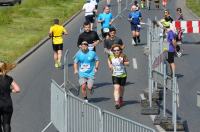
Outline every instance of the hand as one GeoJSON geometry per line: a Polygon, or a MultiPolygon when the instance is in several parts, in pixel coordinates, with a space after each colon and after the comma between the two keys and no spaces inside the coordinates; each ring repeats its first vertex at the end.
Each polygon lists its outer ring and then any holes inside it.
{"type": "Polygon", "coordinates": [[[75,75],[78,74],[78,70],[74,70],[74,73],[75,75]]]}
{"type": "Polygon", "coordinates": [[[111,64],[109,67],[110,71],[113,71],[113,66],[111,64]]]}
{"type": "Polygon", "coordinates": [[[94,69],[95,73],[98,71],[98,68],[96,68],[94,69]]]}

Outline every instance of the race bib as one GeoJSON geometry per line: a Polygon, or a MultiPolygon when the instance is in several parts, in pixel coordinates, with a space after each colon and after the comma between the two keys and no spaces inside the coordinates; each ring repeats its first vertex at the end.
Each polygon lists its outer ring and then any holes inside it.
{"type": "Polygon", "coordinates": [[[84,63],[82,64],[81,64],[80,68],[80,72],[84,72],[90,69],[90,64],[84,63]]]}
{"type": "Polygon", "coordinates": [[[123,75],[121,74],[125,73],[124,66],[114,66],[113,69],[113,75],[123,75]]]}
{"type": "Polygon", "coordinates": [[[109,31],[109,28],[103,28],[103,32],[106,33],[110,32],[109,31]]]}

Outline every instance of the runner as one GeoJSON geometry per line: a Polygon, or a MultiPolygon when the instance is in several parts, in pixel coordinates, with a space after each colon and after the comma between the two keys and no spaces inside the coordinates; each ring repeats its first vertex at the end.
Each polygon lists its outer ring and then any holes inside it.
{"type": "Polygon", "coordinates": [[[114,20],[113,17],[112,13],[110,12],[110,8],[107,6],[105,6],[103,12],[104,13],[99,14],[98,18],[98,22],[102,24],[101,25],[102,29],[101,27],[102,37],[104,38],[108,38],[109,28],[111,28],[111,26],[114,20]]]}
{"type": "Polygon", "coordinates": [[[182,9],[181,8],[177,8],[176,11],[177,15],[176,20],[185,20],[183,18],[182,9]]]}
{"type": "Polygon", "coordinates": [[[86,22],[89,22],[90,23],[90,27],[92,31],[93,29],[93,25],[95,20],[94,19],[94,14],[98,11],[95,9],[95,5],[92,1],[91,3],[90,0],[87,0],[87,1],[83,6],[82,10],[86,11],[85,12],[85,18],[86,22]]]}
{"type": "Polygon", "coordinates": [[[80,49],[81,46],[80,46],[83,41],[86,41],[89,45],[89,50],[97,51],[96,50],[96,48],[95,47],[99,44],[100,40],[98,35],[96,31],[91,31],[90,24],[89,22],[84,22],[83,26],[84,32],[79,35],[77,45],[80,49]]]}
{"type": "Polygon", "coordinates": [[[162,0],[162,4],[165,9],[167,6],[167,0],[162,0]]]}
{"type": "Polygon", "coordinates": [[[133,39],[132,40],[132,45],[136,46],[139,42],[140,44],[140,27],[141,29],[140,21],[142,17],[141,12],[137,10],[137,8],[134,4],[131,8],[131,11],[133,11],[129,14],[128,19],[130,21],[132,34],[133,39]]]}
{"type": "Polygon", "coordinates": [[[116,36],[116,29],[114,28],[110,28],[109,34],[109,38],[107,39],[105,39],[104,44],[104,49],[105,53],[109,54],[107,55],[112,54],[111,48],[113,44],[117,44],[121,45],[121,48],[124,49],[125,48],[125,44],[124,46],[122,39],[120,39],[120,38],[116,36]]]}
{"type": "Polygon", "coordinates": [[[124,85],[125,87],[127,75],[125,67],[129,65],[129,62],[125,54],[122,53],[122,49],[120,45],[116,44],[114,44],[111,49],[113,53],[113,54],[109,56],[108,60],[108,64],[109,68],[112,72],[112,79],[114,87],[114,92],[115,108],[118,109],[123,105],[124,85]]]}
{"type": "Polygon", "coordinates": [[[154,0],[155,5],[158,10],[159,8],[160,0],[154,0]]]}
{"type": "Polygon", "coordinates": [[[145,8],[145,0],[141,0],[141,8],[145,8]]]}
{"type": "Polygon", "coordinates": [[[11,132],[11,120],[13,112],[13,105],[11,95],[11,93],[18,93],[20,92],[20,88],[19,86],[11,76],[10,76],[6,74],[16,66],[12,64],[8,64],[4,62],[0,62],[0,120],[0,132],[11,132]]]}
{"type": "MultiPolygon", "coordinates": [[[[137,0],[133,2],[135,3],[134,4],[137,8],[137,10],[140,10],[140,7],[137,0]]],[[[141,7],[143,8],[142,5],[141,7]]]]}
{"type": "Polygon", "coordinates": [[[173,74],[173,71],[175,71],[175,67],[174,58],[176,50],[176,45],[177,47],[176,41],[176,37],[175,30],[176,30],[174,26],[172,25],[174,24],[170,24],[170,27],[167,32],[167,41],[169,46],[168,51],[168,58],[167,60],[170,65],[170,70],[171,68],[172,74],[170,76],[174,75],[173,74]]]}
{"type": "Polygon", "coordinates": [[[81,49],[82,50],[75,55],[74,64],[74,74],[79,74],[79,83],[81,87],[82,91],[82,95],[85,101],[88,102],[87,94],[86,90],[86,86],[92,95],[93,91],[93,85],[95,77],[95,73],[97,72],[99,66],[99,62],[98,57],[94,51],[90,51],[88,48],[88,43],[85,41],[83,41],[80,46],[81,49]]]}
{"type": "Polygon", "coordinates": [[[55,67],[58,68],[62,66],[61,60],[62,56],[63,44],[63,37],[62,39],[63,34],[65,35],[69,34],[68,33],[63,26],[59,25],[59,19],[54,19],[54,25],[50,27],[49,36],[50,37],[52,38],[52,42],[54,54],[54,57],[55,67]]]}

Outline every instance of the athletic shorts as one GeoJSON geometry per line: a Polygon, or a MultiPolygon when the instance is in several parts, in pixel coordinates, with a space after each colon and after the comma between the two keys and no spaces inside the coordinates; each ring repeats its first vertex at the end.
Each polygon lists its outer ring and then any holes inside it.
{"type": "Polygon", "coordinates": [[[131,31],[135,31],[139,32],[140,31],[140,27],[138,25],[132,24],[131,25],[131,31]]]}
{"type": "Polygon", "coordinates": [[[126,82],[126,78],[128,77],[120,77],[112,76],[113,85],[114,84],[119,84],[121,86],[125,86],[126,82]]]}
{"type": "Polygon", "coordinates": [[[94,15],[89,15],[85,16],[86,21],[90,23],[94,23],[94,15]]]}
{"type": "Polygon", "coordinates": [[[168,60],[167,58],[168,63],[174,63],[174,60],[175,52],[168,52],[168,60]]]}
{"type": "Polygon", "coordinates": [[[86,83],[87,83],[88,86],[93,86],[94,82],[94,79],[81,77],[80,79],[79,77],[79,82],[80,86],[81,86],[86,83]]]}
{"type": "Polygon", "coordinates": [[[53,49],[54,51],[63,50],[63,44],[52,44],[53,49]]]}

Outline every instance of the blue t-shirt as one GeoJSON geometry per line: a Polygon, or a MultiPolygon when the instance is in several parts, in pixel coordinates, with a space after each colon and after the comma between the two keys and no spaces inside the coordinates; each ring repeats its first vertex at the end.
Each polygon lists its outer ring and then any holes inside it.
{"type": "Polygon", "coordinates": [[[142,16],[140,11],[137,11],[129,13],[128,19],[129,18],[133,19],[131,20],[131,24],[137,25],[140,24],[140,19],[142,16]]]}
{"type": "Polygon", "coordinates": [[[95,62],[98,61],[98,55],[97,57],[96,52],[92,51],[87,51],[89,52],[85,53],[81,51],[79,51],[75,56],[74,63],[77,63],[79,66],[79,77],[82,78],[80,77],[90,78],[94,79],[95,71],[94,73],[95,66],[95,62]]]}
{"type": "Polygon", "coordinates": [[[109,24],[111,21],[113,17],[112,13],[107,13],[109,14],[103,13],[101,13],[100,15],[99,13],[98,20],[105,20],[101,23],[102,29],[105,28],[110,28],[110,24],[109,24]]]}
{"type": "Polygon", "coordinates": [[[171,30],[167,32],[167,39],[169,46],[168,52],[175,52],[175,48],[172,41],[174,41],[172,40],[176,38],[176,37],[175,33],[171,30]]]}

